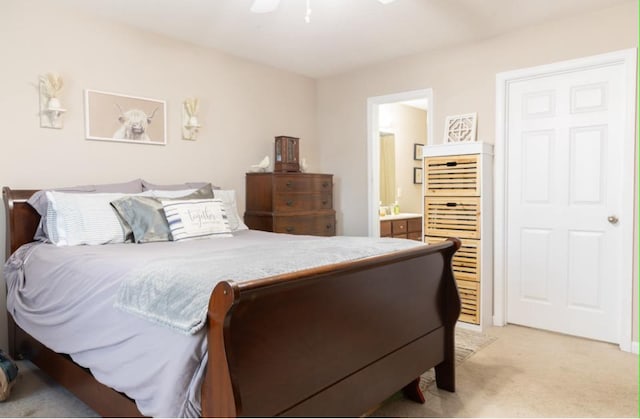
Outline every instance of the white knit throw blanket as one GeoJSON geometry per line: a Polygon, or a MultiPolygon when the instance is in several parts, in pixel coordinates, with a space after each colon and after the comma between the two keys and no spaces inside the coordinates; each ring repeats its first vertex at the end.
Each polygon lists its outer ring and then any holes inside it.
{"type": "Polygon", "coordinates": [[[331,237],[320,239],[302,239],[250,246],[240,249],[232,249],[205,256],[190,258],[184,256],[155,261],[126,275],[121,285],[115,304],[117,308],[143,317],[149,320],[175,329],[186,334],[194,334],[205,325],[210,294],[218,282],[225,280],[244,281],[258,279],[331,264],[363,258],[418,246],[423,244],[412,240],[357,237],[331,237]]]}

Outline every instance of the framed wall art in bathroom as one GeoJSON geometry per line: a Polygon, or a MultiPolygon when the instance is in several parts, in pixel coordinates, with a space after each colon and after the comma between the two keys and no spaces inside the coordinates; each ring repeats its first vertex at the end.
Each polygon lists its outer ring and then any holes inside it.
{"type": "Polygon", "coordinates": [[[423,172],[423,171],[421,167],[414,167],[413,170],[413,183],[416,184],[422,184],[423,172]]]}

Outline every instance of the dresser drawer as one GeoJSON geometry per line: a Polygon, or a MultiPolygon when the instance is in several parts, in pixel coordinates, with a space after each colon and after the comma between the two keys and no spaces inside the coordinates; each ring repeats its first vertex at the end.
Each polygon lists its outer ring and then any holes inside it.
{"type": "Polygon", "coordinates": [[[388,237],[392,236],[392,232],[391,221],[381,221],[380,224],[380,236],[383,237],[388,237]]]}
{"type": "Polygon", "coordinates": [[[407,234],[407,238],[411,240],[420,241],[422,241],[422,237],[421,232],[410,232],[407,234]]]}
{"type": "Polygon", "coordinates": [[[390,223],[392,223],[392,232],[394,237],[397,237],[398,235],[405,234],[408,232],[407,227],[407,220],[405,219],[403,220],[394,220],[390,223]]]}
{"type": "Polygon", "coordinates": [[[461,301],[461,311],[459,320],[474,324],[480,324],[480,303],[479,299],[480,291],[480,285],[478,282],[474,282],[461,280],[456,281],[461,301]]]}
{"type": "Polygon", "coordinates": [[[407,219],[407,229],[408,233],[418,233],[418,235],[421,235],[422,231],[422,217],[418,217],[420,218],[413,218],[407,219]]]}
{"type": "Polygon", "coordinates": [[[468,238],[480,238],[480,198],[452,197],[447,198],[441,197],[425,197],[425,235],[438,236],[468,238]]]}
{"type": "MultiPolygon", "coordinates": [[[[461,239],[461,246],[452,258],[452,268],[456,279],[460,280],[460,279],[478,282],[480,279],[480,240],[472,239],[461,239]]],[[[446,238],[442,237],[425,236],[425,242],[428,244],[435,244],[446,240],[446,238]]]]}
{"type": "Polygon", "coordinates": [[[274,197],[274,208],[276,212],[289,212],[304,211],[325,210],[329,210],[333,208],[332,197],[332,193],[276,193],[274,197]]]}
{"type": "Polygon", "coordinates": [[[332,193],[332,176],[322,175],[311,175],[307,176],[303,175],[285,175],[283,176],[276,176],[274,180],[274,190],[276,193],[287,193],[289,192],[298,193],[321,192],[332,193]]]}
{"type": "Polygon", "coordinates": [[[461,155],[459,156],[431,157],[425,158],[425,191],[427,196],[480,196],[479,155],[461,155]]]}
{"type": "Polygon", "coordinates": [[[335,213],[331,213],[333,214],[309,216],[275,216],[274,219],[273,231],[277,233],[281,233],[305,235],[334,236],[336,231],[335,220],[335,213]]]}

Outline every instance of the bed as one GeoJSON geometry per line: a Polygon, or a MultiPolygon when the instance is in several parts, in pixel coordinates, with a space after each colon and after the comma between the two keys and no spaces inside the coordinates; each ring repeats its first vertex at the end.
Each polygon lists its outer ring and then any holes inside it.
{"type": "MultiPolygon", "coordinates": [[[[461,244],[456,238],[440,244],[424,246],[243,282],[220,281],[208,298],[206,329],[201,332],[206,342],[201,381],[198,386],[201,416],[359,416],[369,411],[399,389],[412,400],[425,402],[418,386],[420,374],[435,366],[437,387],[450,391],[455,391],[454,330],[460,311],[460,301],[451,269],[451,257],[461,244]]],[[[9,315],[9,351],[12,356],[30,360],[103,416],[141,416],[135,401],[97,380],[89,369],[67,354],[52,350],[23,330],[9,315]]],[[[39,222],[39,216],[26,201],[36,190],[15,190],[5,187],[3,191],[7,225],[7,257],[31,242],[39,222]]],[[[187,390],[175,387],[171,392],[179,393],[187,390]]],[[[162,342],[156,345],[162,352],[162,342]]]]}

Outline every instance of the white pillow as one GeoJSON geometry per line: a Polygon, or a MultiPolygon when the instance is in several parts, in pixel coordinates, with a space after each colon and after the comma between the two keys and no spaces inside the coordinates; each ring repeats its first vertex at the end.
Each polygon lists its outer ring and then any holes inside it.
{"type": "Polygon", "coordinates": [[[235,190],[214,190],[213,192],[216,199],[221,199],[226,213],[230,228],[232,232],[243,230],[248,230],[249,228],[243,223],[242,219],[238,214],[236,202],[236,194],[235,190]]]}
{"type": "Polygon", "coordinates": [[[50,241],[57,246],[96,245],[111,243],[125,243],[126,233],[117,214],[109,203],[114,200],[132,194],[116,193],[69,193],[53,191],[47,191],[46,195],[48,200],[46,230],[50,241]]]}
{"type": "Polygon", "coordinates": [[[191,199],[189,200],[162,200],[163,209],[174,241],[203,237],[232,237],[231,233],[223,205],[221,199],[203,199],[199,200],[191,199]]]}

